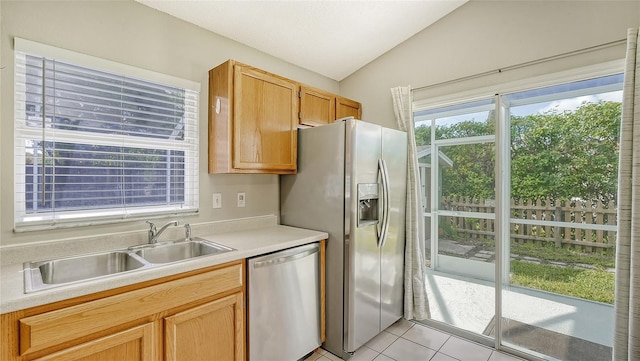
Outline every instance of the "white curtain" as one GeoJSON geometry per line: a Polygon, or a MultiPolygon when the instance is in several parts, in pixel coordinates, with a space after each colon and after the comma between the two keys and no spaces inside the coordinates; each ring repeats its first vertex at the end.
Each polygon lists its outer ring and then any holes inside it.
{"type": "Polygon", "coordinates": [[[620,148],[618,203],[618,226],[616,252],[615,325],[613,359],[617,361],[640,360],[640,48],[638,48],[638,40],[639,28],[628,30],[627,50],[623,94],[620,148]]]}
{"type": "Polygon", "coordinates": [[[404,318],[409,320],[413,319],[420,320],[430,318],[429,305],[426,292],[425,275],[426,271],[424,249],[424,220],[422,212],[419,175],[412,112],[412,99],[410,86],[392,88],[391,90],[395,113],[399,129],[407,132],[408,140],[407,194],[406,201],[406,231],[405,254],[404,289],[404,318]]]}

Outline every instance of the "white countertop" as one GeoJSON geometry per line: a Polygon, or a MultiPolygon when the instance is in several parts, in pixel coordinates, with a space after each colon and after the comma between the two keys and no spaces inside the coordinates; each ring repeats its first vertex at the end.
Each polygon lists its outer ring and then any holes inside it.
{"type": "Polygon", "coordinates": [[[279,225],[267,225],[255,228],[218,233],[194,233],[194,236],[218,243],[235,249],[235,251],[188,260],[171,264],[161,265],[152,268],[132,271],[125,274],[112,275],[102,278],[25,294],[23,280],[23,264],[16,262],[0,267],[0,313],[6,313],[102,291],[172,275],[197,269],[255,256],[317,241],[328,238],[327,233],[279,225]]]}

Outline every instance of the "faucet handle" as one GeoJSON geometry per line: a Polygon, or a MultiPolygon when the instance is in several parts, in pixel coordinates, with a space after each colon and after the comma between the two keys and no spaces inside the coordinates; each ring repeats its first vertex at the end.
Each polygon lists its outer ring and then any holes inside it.
{"type": "Polygon", "coordinates": [[[155,233],[157,229],[155,224],[150,221],[146,220],[148,221],[144,221],[148,224],[149,224],[150,228],[150,232],[154,232],[155,233]]]}
{"type": "Polygon", "coordinates": [[[191,240],[191,227],[188,223],[184,225],[185,231],[185,237],[187,241],[191,240]]]}

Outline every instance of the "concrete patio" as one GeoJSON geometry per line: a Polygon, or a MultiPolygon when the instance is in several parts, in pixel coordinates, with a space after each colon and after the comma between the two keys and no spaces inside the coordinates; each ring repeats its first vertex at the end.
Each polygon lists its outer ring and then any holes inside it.
{"type": "MultiPolygon", "coordinates": [[[[569,349],[570,344],[580,343],[582,348],[607,352],[613,341],[613,305],[590,301],[519,287],[511,287],[502,291],[503,305],[503,322],[513,320],[512,324],[522,324],[541,331],[550,335],[556,335],[555,342],[564,342],[565,351],[569,349]]],[[[433,320],[444,322],[456,327],[476,333],[491,336],[494,328],[495,294],[493,283],[485,281],[434,271],[430,269],[426,273],[427,291],[433,320]]],[[[578,356],[564,355],[555,355],[554,357],[569,360],[578,356]]],[[[551,349],[550,345],[538,345],[547,355],[551,349]]],[[[535,350],[536,346],[524,345],[535,350]]],[[[514,343],[508,346],[519,348],[514,343]]],[[[508,343],[509,337],[503,339],[508,343]]]]}

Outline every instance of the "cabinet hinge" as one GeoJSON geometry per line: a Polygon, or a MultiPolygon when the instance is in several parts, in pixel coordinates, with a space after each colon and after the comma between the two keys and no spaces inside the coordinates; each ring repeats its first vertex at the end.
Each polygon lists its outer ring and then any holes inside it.
{"type": "Polygon", "coordinates": [[[298,93],[298,97],[301,98],[302,98],[302,92],[300,91],[296,92],[298,93]]]}
{"type": "Polygon", "coordinates": [[[298,114],[298,118],[301,119],[302,119],[302,112],[299,112],[298,114]]]}

